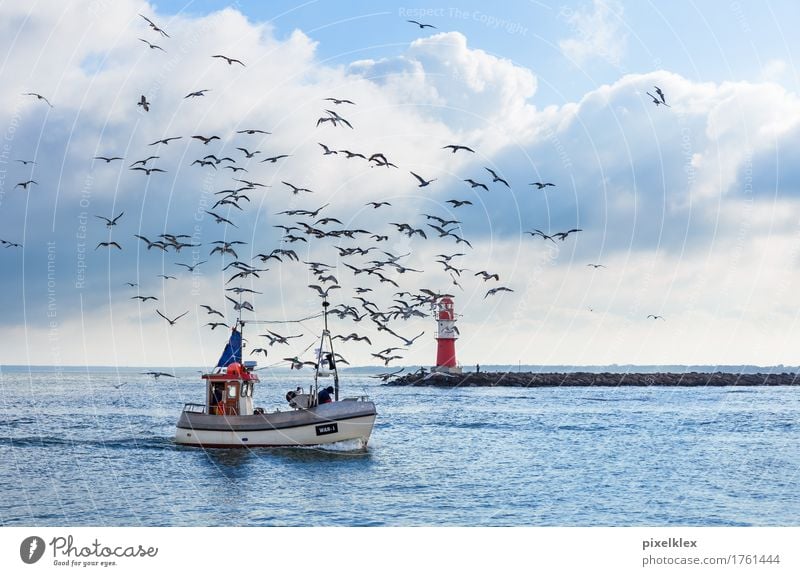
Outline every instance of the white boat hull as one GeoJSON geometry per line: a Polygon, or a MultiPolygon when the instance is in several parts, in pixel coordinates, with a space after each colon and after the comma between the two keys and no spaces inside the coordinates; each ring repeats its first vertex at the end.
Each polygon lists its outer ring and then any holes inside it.
{"type": "Polygon", "coordinates": [[[175,442],[183,445],[201,446],[205,448],[314,446],[352,440],[356,440],[365,448],[374,426],[376,412],[374,404],[368,401],[347,400],[323,405],[309,409],[242,416],[218,416],[201,413],[183,412],[177,424],[175,442]]]}

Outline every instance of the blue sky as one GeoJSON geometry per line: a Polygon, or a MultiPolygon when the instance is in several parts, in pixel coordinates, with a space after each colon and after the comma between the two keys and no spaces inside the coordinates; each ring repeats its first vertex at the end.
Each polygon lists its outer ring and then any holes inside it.
{"type": "MultiPolygon", "coordinates": [[[[297,249],[303,260],[332,263],[339,285],[332,303],[356,306],[356,286],[370,287],[379,308],[389,309],[397,291],[453,291],[460,314],[459,360],[465,363],[597,364],[608,363],[798,364],[791,343],[800,330],[794,298],[800,239],[797,220],[798,44],[791,33],[800,11],[796,3],[692,2],[651,3],[614,1],[405,4],[382,2],[86,2],[0,3],[3,57],[0,63],[0,239],[24,245],[0,247],[3,364],[204,365],[214,361],[226,336],[207,327],[206,303],[231,318],[229,255],[210,254],[216,240],[238,240],[240,261],[280,247],[297,249]],[[312,210],[326,204],[322,215],[390,238],[365,257],[341,257],[335,247],[367,246],[367,239],[286,243],[276,225],[297,225],[297,219],[277,213],[296,208],[312,210]],[[345,263],[364,266],[384,249],[418,272],[392,273],[398,287],[350,272],[345,263]],[[213,208],[236,225],[227,227],[206,213],[238,176],[262,183],[240,205],[213,208]],[[188,234],[197,245],[179,253],[148,250],[134,234],[153,239],[164,233],[188,234]],[[337,150],[385,154],[397,169],[322,153],[319,141],[337,150]],[[431,216],[459,221],[454,229],[473,246],[434,233],[431,216]],[[232,157],[245,172],[195,164],[207,154],[232,157]],[[402,235],[390,222],[408,222],[429,232],[428,240],[402,235]],[[458,278],[436,261],[437,255],[458,250],[458,278]],[[536,229],[551,233],[580,228],[564,241],[547,241],[527,233],[536,229]],[[354,126],[316,124],[333,107],[354,126]],[[155,155],[147,166],[166,170],[149,175],[128,170],[134,161],[155,155]],[[171,327],[155,311],[188,315],[171,327]],[[668,107],[650,101],[656,85],[663,89],[668,107]],[[442,150],[454,142],[472,147],[475,153],[442,150]],[[436,180],[420,189],[409,171],[436,180]],[[225,64],[215,53],[241,59],[247,66],[225,64]],[[474,276],[480,269],[499,274],[500,282],[474,276]],[[487,167],[509,181],[510,188],[491,180],[487,167]],[[260,157],[289,154],[275,164],[257,162],[260,157]],[[157,23],[170,37],[149,28],[140,13],[157,23]],[[271,135],[236,133],[246,127],[267,130],[271,135]],[[552,181],[557,186],[536,191],[533,181],[552,181]],[[284,181],[314,191],[294,195],[284,181]],[[206,146],[190,136],[220,135],[206,146]],[[355,106],[325,101],[332,96],[354,100],[355,106]],[[472,206],[453,208],[449,199],[471,200],[472,206]],[[392,207],[368,208],[367,201],[390,201],[392,207]],[[149,113],[136,105],[142,94],[151,102],[149,113]],[[157,296],[156,303],[131,300],[136,295],[157,296]],[[487,289],[500,286],[514,290],[486,296],[487,289]],[[168,145],[149,145],[160,138],[179,137],[168,145]],[[125,158],[108,163],[92,158],[103,155],[125,158]],[[202,262],[194,274],[179,265],[202,262]],[[123,250],[96,245],[118,240],[123,250]],[[123,212],[113,229],[103,222],[123,212]],[[420,30],[409,19],[437,26],[420,30]],[[262,154],[247,160],[240,148],[262,154]],[[43,94],[52,107],[26,92],[43,94]],[[488,187],[470,188],[468,178],[488,187]]],[[[308,285],[319,282],[305,264],[271,260],[259,277],[246,278],[256,310],[248,319],[292,321],[318,312],[320,300],[308,285]]],[[[342,343],[341,351],[354,364],[375,363],[374,351],[402,343],[369,324],[341,319],[340,333],[368,333],[376,345],[342,343]]],[[[426,335],[402,353],[404,363],[430,364],[434,355],[433,321],[427,317],[393,323],[399,335],[426,335]]],[[[289,346],[271,346],[267,365],[308,350],[319,327],[274,323],[281,333],[304,333],[289,346]]],[[[255,328],[250,348],[265,345],[255,328]]]]}

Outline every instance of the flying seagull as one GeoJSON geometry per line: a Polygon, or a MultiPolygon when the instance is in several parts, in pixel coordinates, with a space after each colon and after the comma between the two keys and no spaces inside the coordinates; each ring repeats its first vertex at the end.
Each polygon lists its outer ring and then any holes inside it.
{"type": "Polygon", "coordinates": [[[488,187],[484,184],[483,183],[477,182],[472,179],[465,179],[464,181],[470,184],[471,188],[480,187],[487,191],[488,191],[488,187]]]}
{"type": "Polygon", "coordinates": [[[169,37],[169,35],[162,29],[156,25],[153,21],[146,17],[141,14],[138,15],[148,22],[149,26],[155,31],[160,33],[161,34],[165,37],[169,37]]]}
{"type": "Polygon", "coordinates": [[[664,320],[666,319],[663,316],[659,315],[653,315],[651,314],[647,316],[648,319],[651,318],[655,320],[659,319],[664,320]]]}
{"type": "Polygon", "coordinates": [[[146,112],[149,112],[150,107],[150,103],[147,101],[145,96],[141,94],[140,99],[140,100],[137,104],[137,106],[141,106],[146,112]]]}
{"type": "Polygon", "coordinates": [[[192,136],[193,139],[197,139],[201,141],[206,145],[210,142],[215,139],[220,139],[220,137],[215,135],[210,136],[212,137],[207,137],[200,135],[196,135],[192,136]]]}
{"type": "Polygon", "coordinates": [[[155,371],[147,371],[149,372],[144,372],[141,374],[149,375],[153,377],[153,378],[157,380],[160,376],[170,377],[174,378],[174,375],[168,373],[155,371]]]}
{"type": "Polygon", "coordinates": [[[152,49],[157,49],[166,52],[162,47],[151,43],[145,39],[139,38],[139,40],[145,43],[152,49]]]}
{"type": "Polygon", "coordinates": [[[497,293],[503,291],[513,292],[513,290],[509,288],[501,286],[502,287],[498,287],[490,289],[485,293],[484,299],[489,296],[497,293]]]}
{"type": "Polygon", "coordinates": [[[647,95],[650,96],[654,104],[655,104],[657,108],[659,105],[663,105],[667,107],[671,107],[669,105],[665,103],[662,99],[660,99],[649,92],[646,92],[647,95]]]}
{"type": "Polygon", "coordinates": [[[244,63],[237,59],[226,57],[228,56],[220,55],[213,55],[212,58],[220,58],[226,60],[229,65],[231,65],[235,62],[243,66],[244,68],[245,64],[244,63]]]}
{"type": "Polygon", "coordinates": [[[169,318],[163,314],[157,309],[156,310],[157,314],[166,320],[169,324],[171,326],[175,325],[176,322],[182,317],[189,313],[189,311],[187,311],[172,319],[169,318]]]}
{"type": "Polygon", "coordinates": [[[452,145],[447,145],[442,148],[445,149],[451,149],[452,153],[454,154],[459,150],[465,150],[472,153],[476,152],[472,149],[466,146],[459,145],[455,145],[451,144],[452,145]]]}
{"type": "Polygon", "coordinates": [[[120,157],[111,157],[99,156],[95,156],[94,159],[99,160],[103,160],[107,162],[105,163],[109,163],[116,160],[121,160],[124,158],[120,157]]]}
{"type": "Polygon", "coordinates": [[[492,176],[493,178],[492,182],[500,182],[510,188],[510,186],[508,182],[504,179],[498,176],[496,172],[488,167],[484,167],[484,169],[488,171],[492,176]]]}
{"type": "Polygon", "coordinates": [[[102,242],[98,243],[98,244],[95,250],[96,250],[101,247],[115,247],[120,250],[123,248],[115,241],[111,241],[109,242],[102,242]]]}
{"type": "Polygon", "coordinates": [[[23,93],[23,95],[26,95],[35,96],[37,99],[42,100],[46,103],[53,109],[53,105],[49,102],[49,100],[40,94],[31,92],[28,93],[23,93]]]}
{"type": "Polygon", "coordinates": [[[435,29],[437,27],[436,26],[428,24],[424,24],[419,22],[415,20],[407,20],[408,23],[411,23],[416,25],[421,29],[427,28],[431,28],[435,29]]]}
{"type": "Polygon", "coordinates": [[[184,97],[184,99],[186,99],[192,97],[197,97],[204,96],[205,92],[207,92],[211,89],[203,89],[193,92],[191,92],[184,97]]]}
{"type": "Polygon", "coordinates": [[[654,86],[656,92],[660,99],[662,103],[662,104],[666,105],[665,96],[663,92],[658,86],[654,86]]]}
{"type": "Polygon", "coordinates": [[[417,187],[423,187],[427,186],[432,182],[436,180],[435,178],[430,180],[426,180],[420,176],[415,173],[410,171],[410,175],[411,173],[419,182],[419,186],[417,187]]]}
{"type": "Polygon", "coordinates": [[[528,184],[531,185],[536,186],[539,190],[543,189],[547,187],[553,187],[556,185],[555,184],[548,182],[535,182],[528,184]]]}
{"type": "Polygon", "coordinates": [[[159,144],[163,144],[168,145],[170,141],[175,140],[181,139],[183,137],[170,137],[162,139],[161,139],[148,144],[148,146],[151,146],[159,144]]]}
{"type": "Polygon", "coordinates": [[[96,215],[95,217],[106,221],[106,226],[110,228],[111,227],[116,225],[119,218],[121,218],[124,213],[124,211],[117,216],[112,219],[107,218],[107,217],[96,215]]]}

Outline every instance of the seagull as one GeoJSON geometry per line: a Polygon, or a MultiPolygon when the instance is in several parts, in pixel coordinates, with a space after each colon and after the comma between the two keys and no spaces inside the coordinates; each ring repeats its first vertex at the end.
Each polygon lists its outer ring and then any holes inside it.
{"type": "Polygon", "coordinates": [[[176,322],[182,317],[189,313],[189,311],[187,311],[182,314],[181,314],[173,319],[168,318],[157,309],[156,310],[157,314],[166,320],[169,324],[171,326],[175,325],[176,322]]]}
{"type": "Polygon", "coordinates": [[[306,192],[313,193],[313,191],[309,189],[297,187],[290,183],[285,181],[282,181],[282,183],[288,186],[293,189],[292,190],[293,194],[297,195],[300,192],[306,192]]]}
{"type": "Polygon", "coordinates": [[[418,187],[423,187],[427,186],[432,182],[436,180],[435,178],[430,180],[426,180],[420,176],[415,173],[410,171],[410,175],[411,173],[419,182],[420,183],[418,187]]]}
{"type": "Polygon", "coordinates": [[[168,373],[162,372],[153,371],[150,371],[146,372],[141,373],[143,374],[153,376],[153,378],[157,380],[159,377],[163,376],[170,377],[174,378],[174,375],[168,373]]]}
{"type": "Polygon", "coordinates": [[[153,21],[146,17],[141,14],[138,15],[148,22],[149,26],[155,31],[160,33],[161,34],[165,37],[169,37],[169,35],[163,30],[156,25],[153,21]]]}
{"type": "Polygon", "coordinates": [[[660,100],[660,99],[649,92],[646,92],[647,95],[650,96],[654,104],[655,104],[657,108],[659,105],[663,105],[667,107],[671,107],[670,106],[660,100]]]}
{"type": "Polygon", "coordinates": [[[488,191],[488,187],[484,184],[479,182],[477,182],[471,179],[465,179],[464,181],[470,184],[471,188],[480,187],[487,191],[488,191]]]}
{"type": "Polygon", "coordinates": [[[647,316],[648,319],[651,318],[655,320],[659,319],[664,320],[666,319],[663,316],[659,315],[653,315],[651,314],[647,316]]]}
{"type": "Polygon", "coordinates": [[[53,109],[53,105],[49,102],[49,100],[40,94],[31,92],[28,93],[23,93],[23,95],[26,95],[35,96],[37,99],[42,100],[46,103],[53,109]]]}
{"type": "Polygon", "coordinates": [[[204,96],[205,92],[207,92],[211,89],[202,89],[188,94],[183,98],[186,99],[192,97],[197,97],[204,96]]]}
{"type": "Polygon", "coordinates": [[[136,283],[130,282],[126,282],[125,284],[130,287],[136,287],[139,285],[136,283]]]}
{"type": "Polygon", "coordinates": [[[136,299],[141,301],[144,302],[148,300],[153,300],[157,301],[158,299],[157,297],[153,296],[144,296],[139,295],[129,298],[132,299],[136,299]]]}
{"type": "Polygon", "coordinates": [[[495,273],[491,274],[487,271],[480,271],[476,273],[475,272],[474,276],[481,276],[484,281],[488,281],[489,279],[493,278],[498,281],[499,281],[499,274],[495,273]]]}
{"type": "Polygon", "coordinates": [[[454,154],[459,150],[465,150],[473,153],[476,152],[472,149],[466,146],[459,145],[455,145],[451,144],[452,145],[447,145],[441,148],[444,149],[451,149],[452,153],[454,154]]]}
{"type": "Polygon", "coordinates": [[[200,135],[196,135],[192,136],[193,139],[197,139],[201,141],[206,145],[210,142],[215,139],[220,139],[220,137],[215,135],[210,136],[212,137],[207,137],[200,135]]]}
{"type": "Polygon", "coordinates": [[[151,242],[147,238],[140,235],[134,234],[134,237],[144,241],[147,245],[147,249],[149,250],[154,247],[158,247],[165,251],[167,250],[166,246],[162,241],[157,241],[151,242]]]}
{"type": "Polygon", "coordinates": [[[489,296],[497,293],[503,291],[513,292],[513,289],[501,286],[502,287],[499,287],[493,288],[487,291],[484,297],[484,299],[489,296]]]}
{"type": "Polygon", "coordinates": [[[123,160],[123,158],[121,157],[113,157],[95,156],[94,159],[99,160],[103,160],[107,162],[105,163],[110,163],[111,161],[118,160],[123,160]]]}
{"type": "Polygon", "coordinates": [[[248,159],[252,158],[257,154],[262,153],[258,150],[251,152],[248,149],[241,147],[240,147],[235,148],[243,152],[248,159]]]}
{"type": "Polygon", "coordinates": [[[137,106],[142,106],[143,109],[147,112],[149,112],[150,107],[150,103],[147,101],[145,96],[141,94],[140,99],[140,100],[137,104],[137,106]]]}
{"type": "Polygon", "coordinates": [[[109,242],[100,242],[97,246],[95,250],[96,250],[100,247],[104,246],[105,247],[115,247],[120,250],[123,248],[115,241],[111,241],[109,242]]]}
{"type": "Polygon", "coordinates": [[[468,200],[464,200],[450,199],[452,200],[447,200],[446,203],[448,203],[452,204],[454,208],[457,208],[466,205],[470,205],[474,204],[470,201],[468,200]]]}
{"type": "Polygon", "coordinates": [[[162,47],[151,43],[145,39],[139,38],[139,40],[145,43],[152,49],[158,49],[164,52],[166,52],[162,47]]]}
{"type": "Polygon", "coordinates": [[[22,247],[22,245],[21,244],[12,242],[5,240],[0,239],[0,243],[4,245],[6,248],[15,247],[22,247]]]}
{"type": "Polygon", "coordinates": [[[531,185],[536,186],[539,190],[543,189],[549,186],[555,186],[555,184],[548,182],[544,183],[540,182],[535,182],[528,185],[531,185]]]}
{"type": "Polygon", "coordinates": [[[19,162],[23,164],[24,165],[33,164],[31,165],[36,165],[38,164],[34,161],[30,160],[25,160],[17,159],[16,162],[19,162]]]}
{"type": "Polygon", "coordinates": [[[161,158],[158,156],[152,155],[142,160],[138,160],[131,164],[130,167],[136,166],[138,163],[144,166],[148,163],[147,162],[151,160],[161,158]]]}
{"type": "Polygon", "coordinates": [[[375,209],[376,209],[384,205],[390,206],[392,205],[388,202],[384,201],[378,202],[376,202],[372,201],[374,202],[369,202],[364,206],[371,206],[375,209]]]}
{"type": "Polygon", "coordinates": [[[234,306],[234,311],[239,311],[243,309],[248,310],[252,312],[254,311],[253,305],[247,301],[243,301],[240,303],[226,295],[226,299],[232,302],[234,306]]]}
{"type": "Polygon", "coordinates": [[[202,305],[202,304],[199,306],[207,310],[207,314],[212,315],[216,314],[217,315],[224,318],[224,314],[212,308],[211,306],[207,305],[202,305]]]}
{"type": "Polygon", "coordinates": [[[329,147],[322,143],[318,143],[323,149],[324,151],[323,155],[334,155],[339,153],[335,150],[331,150],[329,147]]]}
{"type": "Polygon", "coordinates": [[[331,101],[336,105],[344,103],[355,105],[355,102],[345,99],[339,99],[331,97],[328,97],[324,100],[331,101]]]}
{"type": "Polygon", "coordinates": [[[508,182],[504,179],[498,176],[495,171],[487,167],[483,168],[488,171],[492,176],[493,178],[492,182],[500,182],[510,188],[510,186],[508,182]]]}
{"type": "Polygon", "coordinates": [[[160,277],[166,280],[173,279],[177,279],[175,276],[159,274],[157,277],[160,277]]]}
{"type": "Polygon", "coordinates": [[[212,58],[220,58],[226,60],[229,65],[231,65],[235,62],[243,66],[244,68],[245,64],[244,63],[237,59],[226,57],[228,56],[220,55],[213,55],[212,58]]]}
{"type": "Polygon", "coordinates": [[[145,172],[148,177],[152,172],[158,172],[165,173],[166,171],[162,169],[156,168],[147,168],[139,166],[135,167],[129,169],[131,170],[136,170],[145,172]]]}
{"type": "Polygon", "coordinates": [[[251,135],[259,133],[260,134],[270,135],[272,133],[270,132],[258,129],[243,129],[245,130],[241,130],[237,131],[237,133],[242,134],[246,134],[251,135]]]}
{"type": "Polygon", "coordinates": [[[228,327],[227,323],[221,322],[210,322],[204,325],[206,326],[210,326],[213,331],[216,327],[221,326],[228,327]]]}
{"type": "Polygon", "coordinates": [[[287,154],[282,154],[284,155],[273,156],[275,157],[265,158],[266,159],[259,161],[262,163],[268,162],[275,163],[280,159],[285,158],[290,156],[287,154]]]}
{"type": "Polygon", "coordinates": [[[97,215],[95,217],[106,221],[106,226],[110,228],[111,227],[116,225],[117,221],[120,217],[121,218],[124,213],[124,211],[119,214],[119,215],[112,219],[97,215]]]}
{"type": "Polygon", "coordinates": [[[606,266],[601,264],[593,264],[591,263],[586,265],[589,267],[592,267],[596,269],[601,268],[606,268],[606,266]]]}
{"type": "Polygon", "coordinates": [[[252,355],[260,353],[263,353],[266,358],[268,355],[268,350],[263,348],[258,347],[260,348],[255,348],[249,353],[252,355]]]}
{"type": "Polygon", "coordinates": [[[193,273],[196,267],[202,264],[208,262],[206,261],[202,261],[192,265],[190,265],[182,263],[175,263],[176,265],[184,267],[190,272],[193,273]]]}
{"type": "Polygon", "coordinates": [[[419,22],[415,20],[407,20],[408,23],[411,23],[417,25],[420,29],[429,28],[436,28],[436,26],[428,24],[424,24],[419,22]]]}
{"type": "Polygon", "coordinates": [[[322,298],[327,298],[330,290],[342,288],[338,284],[334,284],[328,287],[329,288],[324,289],[317,285],[308,285],[308,287],[316,290],[322,298]]]}
{"type": "Polygon", "coordinates": [[[168,137],[170,138],[166,138],[155,141],[147,145],[151,146],[159,144],[163,144],[168,145],[170,141],[175,140],[182,139],[182,137],[168,137]]]}
{"type": "Polygon", "coordinates": [[[658,86],[654,86],[656,92],[660,99],[662,104],[666,106],[665,96],[663,92],[658,86]]]}
{"type": "Polygon", "coordinates": [[[22,187],[23,189],[27,189],[27,188],[30,184],[34,184],[38,185],[38,182],[37,182],[33,180],[27,180],[29,181],[21,182],[16,184],[15,187],[22,187]]]}

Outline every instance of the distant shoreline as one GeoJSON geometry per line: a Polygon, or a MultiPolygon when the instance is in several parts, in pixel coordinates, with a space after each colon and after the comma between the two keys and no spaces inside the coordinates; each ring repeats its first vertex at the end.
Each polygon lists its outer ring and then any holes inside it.
{"type": "Polygon", "coordinates": [[[756,373],[690,372],[680,373],[560,372],[548,373],[507,371],[509,372],[470,372],[461,374],[421,373],[406,374],[387,382],[388,386],[480,387],[678,387],[772,386],[800,386],[800,375],[796,373],[756,373]]]}

